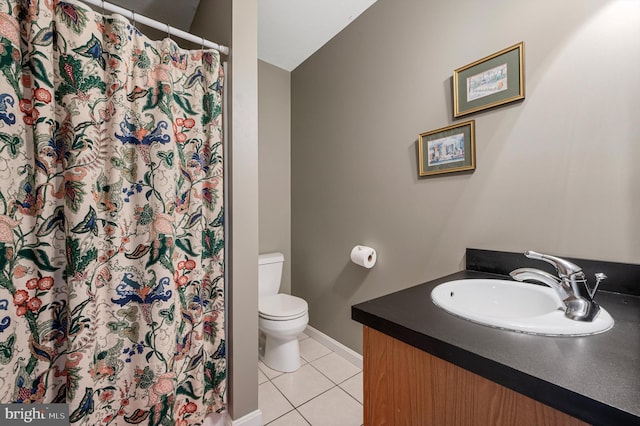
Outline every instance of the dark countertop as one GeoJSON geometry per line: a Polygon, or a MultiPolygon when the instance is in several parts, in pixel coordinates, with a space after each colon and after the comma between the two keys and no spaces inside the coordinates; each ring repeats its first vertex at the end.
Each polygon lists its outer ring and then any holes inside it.
{"type": "Polygon", "coordinates": [[[507,276],[468,269],[457,273],[353,306],[351,315],[354,320],[404,342],[589,423],[599,425],[640,425],[640,297],[629,294],[598,291],[597,300],[616,320],[613,329],[601,334],[583,337],[551,337],[531,335],[501,330],[473,323],[450,314],[434,305],[430,296],[431,290],[438,284],[455,279],[474,278],[511,279],[507,276]]]}

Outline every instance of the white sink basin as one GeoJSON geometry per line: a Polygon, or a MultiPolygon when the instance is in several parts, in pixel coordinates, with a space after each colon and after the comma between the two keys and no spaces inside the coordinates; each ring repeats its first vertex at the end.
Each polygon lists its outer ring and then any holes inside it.
{"type": "Polygon", "coordinates": [[[437,286],[432,290],[431,297],[436,305],[450,313],[468,320],[485,325],[518,332],[551,336],[581,336],[602,333],[613,327],[614,319],[602,308],[593,322],[571,320],[564,315],[561,300],[553,289],[549,287],[506,280],[480,279],[466,279],[447,282],[437,286]]]}

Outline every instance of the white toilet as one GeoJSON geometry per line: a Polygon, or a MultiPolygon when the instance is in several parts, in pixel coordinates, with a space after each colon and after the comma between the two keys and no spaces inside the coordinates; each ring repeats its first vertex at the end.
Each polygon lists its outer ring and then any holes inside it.
{"type": "Polygon", "coordinates": [[[291,295],[278,293],[282,275],[284,257],[283,253],[271,253],[259,255],[259,330],[264,339],[264,349],[260,351],[260,358],[264,364],[272,369],[284,372],[296,371],[300,366],[298,335],[304,331],[308,323],[308,305],[305,300],[291,295]]]}

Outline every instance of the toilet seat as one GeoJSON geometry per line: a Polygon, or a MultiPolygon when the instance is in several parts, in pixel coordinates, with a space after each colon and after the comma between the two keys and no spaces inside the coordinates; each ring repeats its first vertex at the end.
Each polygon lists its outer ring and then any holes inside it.
{"type": "Polygon", "coordinates": [[[276,321],[286,321],[302,317],[308,312],[308,305],[306,301],[300,298],[286,294],[277,294],[259,299],[259,317],[264,319],[276,321]]]}

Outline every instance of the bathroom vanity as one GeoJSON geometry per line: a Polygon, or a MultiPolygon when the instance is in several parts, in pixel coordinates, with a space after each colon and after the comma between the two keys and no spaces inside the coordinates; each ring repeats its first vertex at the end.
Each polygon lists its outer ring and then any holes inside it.
{"type": "Polygon", "coordinates": [[[602,271],[609,276],[595,298],[614,318],[615,326],[605,333],[580,337],[549,337],[512,332],[477,324],[450,314],[433,304],[430,295],[435,286],[451,280],[485,278],[507,279],[510,271],[525,266],[546,269],[543,265],[525,258],[522,254],[472,249],[466,249],[466,270],[353,306],[352,318],[364,325],[364,425],[433,425],[460,424],[523,425],[640,425],[640,265],[572,259],[589,276],[602,271]]]}

